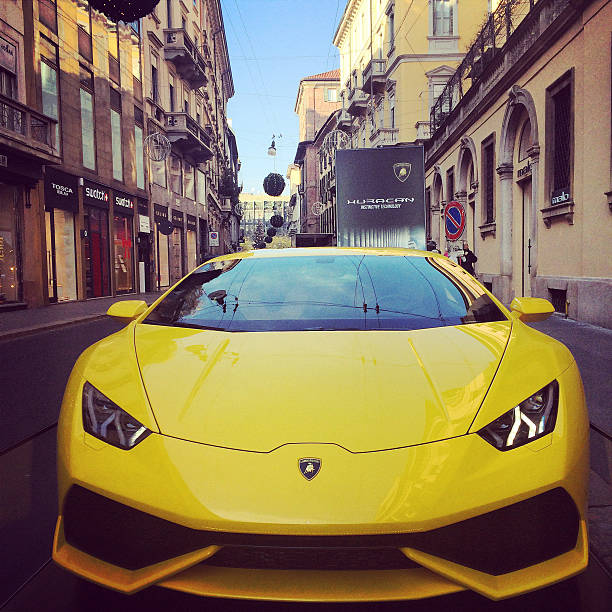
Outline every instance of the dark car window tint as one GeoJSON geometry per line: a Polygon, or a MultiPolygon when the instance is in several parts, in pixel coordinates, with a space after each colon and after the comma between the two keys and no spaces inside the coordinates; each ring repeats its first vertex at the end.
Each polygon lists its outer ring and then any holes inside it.
{"type": "Polygon", "coordinates": [[[466,284],[428,258],[416,257],[341,254],[275,258],[253,257],[206,264],[182,281],[143,322],[149,323],[239,331],[415,329],[506,319],[503,314],[476,282],[466,284]]]}

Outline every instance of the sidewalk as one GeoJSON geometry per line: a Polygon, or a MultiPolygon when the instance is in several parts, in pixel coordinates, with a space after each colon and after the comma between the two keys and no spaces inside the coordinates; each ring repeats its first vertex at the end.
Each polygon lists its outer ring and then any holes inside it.
{"type": "MultiPolygon", "coordinates": [[[[584,384],[591,425],[591,464],[589,506],[589,536],[591,549],[612,578],[612,409],[612,335],[612,330],[606,329],[554,315],[545,321],[532,326],[564,343],[572,352],[579,366],[584,384]]],[[[0,313],[0,342],[26,334],[30,334],[103,317],[111,304],[124,299],[141,299],[151,304],[162,292],[147,293],[52,305],[47,307],[0,313]]]]}
{"type": "Polygon", "coordinates": [[[156,291],[151,293],[125,295],[113,297],[92,299],[86,301],[70,302],[49,305],[45,307],[4,312],[0,312],[0,342],[24,335],[61,327],[72,324],[104,317],[110,305],[118,301],[127,300],[143,300],[149,305],[164,292],[156,291]]]}

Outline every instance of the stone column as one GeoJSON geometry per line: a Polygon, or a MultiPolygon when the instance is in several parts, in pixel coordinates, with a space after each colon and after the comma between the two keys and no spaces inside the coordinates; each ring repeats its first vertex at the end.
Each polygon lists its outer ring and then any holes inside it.
{"type": "Polygon", "coordinates": [[[498,166],[496,170],[500,180],[500,186],[499,190],[500,200],[496,216],[496,222],[498,234],[500,237],[500,268],[502,288],[500,296],[503,302],[508,303],[512,300],[512,273],[513,269],[512,260],[513,198],[513,168],[512,164],[504,163],[498,166]]]}

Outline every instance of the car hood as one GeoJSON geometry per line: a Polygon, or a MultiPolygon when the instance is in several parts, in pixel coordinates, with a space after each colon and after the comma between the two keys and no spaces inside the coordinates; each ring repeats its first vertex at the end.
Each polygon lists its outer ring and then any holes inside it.
{"type": "Polygon", "coordinates": [[[265,453],[285,444],[312,442],[337,444],[352,452],[365,452],[421,444],[465,434],[478,411],[504,353],[512,325],[510,321],[408,331],[217,332],[141,324],[135,327],[136,352],[147,394],[162,434],[206,444],[265,453]]]}

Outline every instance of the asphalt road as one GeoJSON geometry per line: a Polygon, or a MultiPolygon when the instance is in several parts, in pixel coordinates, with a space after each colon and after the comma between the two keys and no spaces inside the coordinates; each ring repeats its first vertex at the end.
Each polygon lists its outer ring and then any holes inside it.
{"type": "MultiPolygon", "coordinates": [[[[451,610],[534,610],[609,611],[612,600],[612,583],[595,560],[591,560],[588,571],[574,579],[520,598],[495,603],[469,592],[418,602],[353,605],[285,604],[197,598],[155,587],[129,598],[82,582],[55,565],[49,559],[57,507],[55,466],[56,434],[55,424],[64,387],[71,368],[81,349],[121,327],[110,320],[98,320],[1,343],[0,349],[5,366],[0,372],[2,403],[0,414],[0,481],[1,485],[0,536],[3,560],[0,575],[0,607],[12,612],[91,610],[164,610],[231,610],[238,607],[242,610],[388,610],[422,611],[451,610]]],[[[609,383],[609,373],[601,380],[591,377],[588,385],[602,385],[602,390],[591,391],[600,395],[609,383]]]]}

